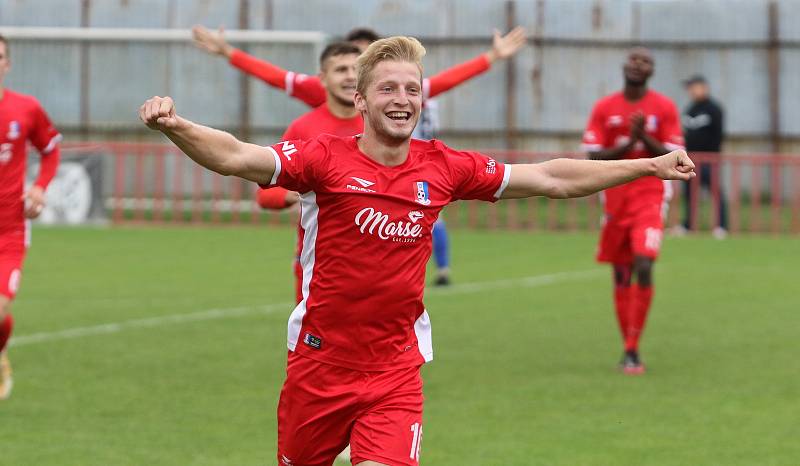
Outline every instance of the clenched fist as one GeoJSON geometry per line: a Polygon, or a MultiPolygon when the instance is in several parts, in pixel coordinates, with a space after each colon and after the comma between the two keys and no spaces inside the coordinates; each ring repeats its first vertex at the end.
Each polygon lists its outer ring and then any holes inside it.
{"type": "Polygon", "coordinates": [[[697,174],[694,171],[695,165],[684,150],[676,150],[652,159],[655,163],[655,176],[665,180],[675,180],[688,181],[697,174]]]}
{"type": "Polygon", "coordinates": [[[140,118],[145,125],[151,129],[162,131],[167,131],[180,129],[190,123],[176,114],[174,101],[169,97],[164,97],[154,96],[146,101],[139,109],[139,114],[140,118]]]}

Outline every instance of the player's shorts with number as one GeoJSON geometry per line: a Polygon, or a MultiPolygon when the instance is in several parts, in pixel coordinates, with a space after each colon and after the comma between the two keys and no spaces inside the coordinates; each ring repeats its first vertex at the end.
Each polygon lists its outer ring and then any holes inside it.
{"type": "Polygon", "coordinates": [[[26,250],[25,232],[15,232],[0,234],[0,295],[13,299],[17,292],[20,283],[22,266],[24,261],[26,250]]]}
{"type": "Polygon", "coordinates": [[[656,259],[660,252],[663,235],[663,203],[658,201],[638,206],[634,212],[623,215],[607,218],[603,226],[598,247],[597,260],[601,262],[620,264],[631,264],[635,255],[656,259]]]}
{"type": "Polygon", "coordinates": [[[370,372],[358,371],[324,363],[290,352],[287,367],[287,377],[281,392],[278,408],[278,464],[282,466],[331,466],[336,456],[350,443],[352,464],[370,460],[395,466],[418,466],[422,440],[423,386],[419,366],[394,370],[370,372]]]}

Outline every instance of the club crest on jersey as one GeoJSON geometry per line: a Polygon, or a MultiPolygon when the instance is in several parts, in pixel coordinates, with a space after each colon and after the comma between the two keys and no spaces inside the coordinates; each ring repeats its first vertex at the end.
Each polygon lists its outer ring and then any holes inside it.
{"type": "Polygon", "coordinates": [[[431,202],[429,195],[428,182],[424,181],[418,181],[414,183],[414,187],[416,195],[416,202],[422,205],[429,205],[431,202]]]}
{"type": "Polygon", "coordinates": [[[20,135],[20,127],[19,122],[15,121],[10,121],[7,135],[6,135],[8,140],[16,140],[20,135]]]}

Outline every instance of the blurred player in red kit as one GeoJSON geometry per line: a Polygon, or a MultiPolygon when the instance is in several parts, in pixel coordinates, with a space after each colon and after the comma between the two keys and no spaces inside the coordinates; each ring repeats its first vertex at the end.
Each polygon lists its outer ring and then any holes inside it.
{"type": "Polygon", "coordinates": [[[280,186],[301,193],[301,223],[305,231],[301,260],[303,267],[303,299],[289,316],[287,375],[278,405],[278,464],[285,466],[330,466],[349,440],[353,464],[361,466],[419,466],[423,407],[421,365],[433,358],[431,322],[423,301],[426,264],[431,254],[432,226],[444,206],[461,198],[493,201],[542,195],[555,198],[579,197],[645,176],[687,180],[693,176],[694,165],[682,150],[651,159],[604,161],[557,159],[538,164],[507,165],[476,152],[454,150],[437,140],[424,141],[410,138],[422,108],[422,57],[426,50],[414,38],[394,37],[374,42],[358,59],[355,104],[364,121],[364,133],[344,138],[326,134],[310,140],[285,141],[266,147],[242,142],[227,133],[193,123],[179,116],[171,97],[151,97],[140,108],[140,118],[149,128],[161,131],[195,162],[220,174],[237,176],[267,186],[280,186]],[[368,187],[353,182],[354,177],[370,182],[368,187]]]}
{"type": "Polygon", "coordinates": [[[13,320],[9,309],[19,287],[25,254],[30,242],[30,220],[39,216],[45,204],[45,190],[56,173],[60,157],[58,143],[61,137],[38,102],[32,97],[14,92],[4,87],[3,81],[10,68],[9,46],[6,39],[0,35],[0,400],[9,397],[12,387],[12,375],[6,348],[13,328],[13,320]],[[29,141],[41,154],[40,172],[31,188],[25,189],[26,161],[26,146],[29,141]]]}
{"type": "MultiPolygon", "coordinates": [[[[629,183],[605,190],[603,194],[605,215],[597,255],[598,261],[612,264],[616,313],[624,344],[624,353],[621,366],[626,374],[640,374],[644,372],[644,366],[639,355],[639,343],[653,296],[653,265],[659,253],[663,235],[663,221],[671,194],[671,183],[651,176],[638,179],[629,183]]],[[[677,108],[670,98],[647,88],[647,83],[654,70],[654,60],[650,51],[642,47],[634,47],[629,52],[623,70],[625,84],[623,90],[600,99],[594,106],[583,139],[583,149],[595,160],[652,158],[683,147],[683,135],[677,108]]]]}

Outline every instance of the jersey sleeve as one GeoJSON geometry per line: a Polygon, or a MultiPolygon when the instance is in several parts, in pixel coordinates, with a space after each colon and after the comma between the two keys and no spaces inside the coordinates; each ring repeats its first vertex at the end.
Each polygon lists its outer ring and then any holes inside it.
{"type": "Polygon", "coordinates": [[[287,95],[297,98],[312,107],[316,107],[325,102],[325,91],[319,79],[315,76],[300,74],[286,70],[265,60],[261,60],[238,49],[234,49],[230,57],[230,64],[244,72],[259,79],[272,86],[285,91],[287,95]]]}
{"type": "Polygon", "coordinates": [[[494,202],[500,198],[508,184],[511,171],[511,165],[501,163],[486,155],[476,152],[450,151],[446,156],[452,173],[454,190],[452,196],[453,200],[469,200],[474,199],[494,202]]]}
{"type": "Polygon", "coordinates": [[[33,120],[33,127],[29,137],[30,141],[42,155],[46,155],[52,152],[60,141],[62,137],[54,126],[41,106],[36,105],[34,109],[33,120]]]}
{"type": "Polygon", "coordinates": [[[604,149],[607,145],[604,128],[602,110],[600,105],[595,105],[592,111],[585,131],[582,140],[581,150],[588,152],[598,151],[604,149]]]}
{"type": "Polygon", "coordinates": [[[683,149],[685,146],[683,132],[680,121],[678,110],[673,102],[667,100],[665,107],[665,114],[663,118],[663,123],[660,128],[659,135],[659,139],[666,149],[671,150],[683,149]]]}
{"type": "Polygon", "coordinates": [[[55,176],[60,160],[60,152],[58,144],[62,138],[61,134],[56,130],[45,111],[37,104],[34,109],[33,122],[32,130],[29,138],[31,142],[41,155],[41,161],[39,167],[39,172],[34,184],[45,190],[51,181],[55,176]]]}
{"type": "Polygon", "coordinates": [[[453,88],[464,82],[489,70],[491,66],[485,54],[481,54],[473,59],[463,63],[459,64],[430,77],[423,82],[423,98],[432,98],[453,88]]]}
{"type": "Polygon", "coordinates": [[[315,108],[326,102],[326,92],[318,76],[314,76],[290,72],[286,75],[286,93],[292,97],[299,99],[308,105],[315,108]]]}
{"type": "Polygon", "coordinates": [[[318,190],[324,177],[327,172],[328,156],[326,147],[319,142],[319,140],[288,140],[267,147],[275,159],[275,171],[269,185],[261,185],[262,189],[277,186],[301,193],[318,190]]]}

